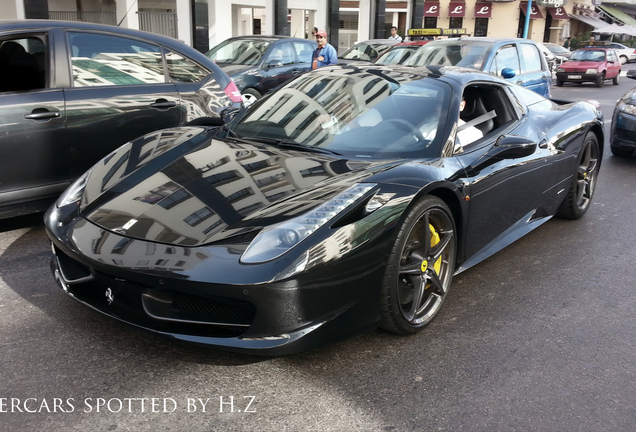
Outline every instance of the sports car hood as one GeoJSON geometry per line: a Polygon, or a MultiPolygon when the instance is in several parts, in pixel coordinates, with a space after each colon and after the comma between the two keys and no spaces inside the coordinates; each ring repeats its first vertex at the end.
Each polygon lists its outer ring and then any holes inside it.
{"type": "Polygon", "coordinates": [[[225,241],[231,237],[255,235],[262,227],[305,213],[353,184],[364,180],[374,173],[384,170],[396,164],[340,159],[326,155],[262,145],[225,141],[214,138],[214,128],[184,127],[155,132],[125,145],[97,164],[92,170],[86,184],[81,204],[81,213],[86,218],[104,229],[124,234],[128,237],[178,245],[190,246],[225,241]]]}

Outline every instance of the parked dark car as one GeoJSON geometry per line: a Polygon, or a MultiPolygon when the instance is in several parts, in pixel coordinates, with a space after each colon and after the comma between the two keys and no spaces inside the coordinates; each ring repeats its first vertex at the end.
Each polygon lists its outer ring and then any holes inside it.
{"type": "Polygon", "coordinates": [[[555,55],[556,61],[557,66],[562,63],[566,61],[571,57],[572,53],[569,49],[562,46],[558,44],[552,43],[543,43],[543,45],[555,55]]]}
{"type": "Polygon", "coordinates": [[[115,27],[74,22],[38,21],[0,21],[0,148],[3,156],[0,171],[0,219],[43,210],[75,179],[100,159],[128,140],[161,128],[183,125],[196,118],[218,116],[225,108],[241,105],[240,93],[228,76],[202,54],[176,40],[154,34],[115,27]]]}
{"type": "Polygon", "coordinates": [[[223,128],[186,127],[161,130],[129,143],[85,173],[47,212],[44,225],[53,244],[55,278],[70,296],[105,314],[172,338],[262,354],[284,354],[320,345],[378,325],[400,334],[417,333],[436,316],[449,292],[453,275],[478,263],[558,214],[571,219],[581,218],[590,207],[603,154],[603,118],[597,103],[554,103],[526,89],[485,74],[452,67],[368,66],[327,66],[302,75],[248,107],[223,128]],[[479,128],[482,138],[462,142],[456,138],[467,128],[479,128]],[[462,98],[467,106],[460,112],[462,98]],[[140,160],[149,151],[153,156],[140,160]]]}
{"type": "Polygon", "coordinates": [[[571,82],[577,83],[592,82],[598,87],[602,87],[605,80],[611,79],[614,85],[620,84],[621,63],[616,53],[613,49],[601,48],[584,48],[575,50],[569,60],[563,63],[557,68],[556,79],[557,86],[561,87],[564,83],[571,82]]]}
{"type": "Polygon", "coordinates": [[[338,64],[373,62],[383,53],[398,43],[398,40],[380,39],[374,39],[365,41],[355,44],[344,52],[343,54],[338,56],[338,64]]]}
{"type": "MultiPolygon", "coordinates": [[[[633,155],[636,149],[636,87],[634,87],[618,100],[613,113],[610,134],[610,149],[615,156],[625,157],[629,157],[633,155]]],[[[636,70],[628,70],[626,76],[629,78],[636,79],[636,70]]]]}
{"type": "Polygon", "coordinates": [[[549,97],[551,93],[551,71],[546,59],[537,43],[529,39],[513,38],[466,37],[459,39],[455,38],[433,41],[422,47],[403,64],[412,66],[437,65],[453,65],[466,67],[482,71],[501,77],[530,89],[545,97],[549,97]]]}
{"type": "Polygon", "coordinates": [[[219,44],[206,53],[207,57],[214,61],[232,78],[243,95],[247,105],[252,103],[270,90],[278,86],[298,74],[310,70],[312,65],[312,55],[317,47],[316,41],[283,36],[243,36],[227,39],[219,44]]]}
{"type": "Polygon", "coordinates": [[[417,41],[411,41],[399,43],[393,46],[378,57],[373,63],[381,65],[396,65],[404,63],[405,61],[423,45],[431,41],[428,40],[419,40],[417,41]]]}

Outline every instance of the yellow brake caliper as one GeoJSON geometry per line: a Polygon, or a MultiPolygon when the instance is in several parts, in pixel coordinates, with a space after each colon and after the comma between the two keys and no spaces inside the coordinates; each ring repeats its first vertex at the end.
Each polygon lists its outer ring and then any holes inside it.
{"type": "MultiPolygon", "coordinates": [[[[429,224],[429,227],[431,235],[431,248],[436,246],[440,241],[440,237],[433,226],[433,225],[429,224]]],[[[440,256],[436,262],[434,264],[434,268],[435,272],[439,275],[441,269],[442,257],[440,256]]],[[[423,263],[423,271],[425,266],[423,263]]]]}

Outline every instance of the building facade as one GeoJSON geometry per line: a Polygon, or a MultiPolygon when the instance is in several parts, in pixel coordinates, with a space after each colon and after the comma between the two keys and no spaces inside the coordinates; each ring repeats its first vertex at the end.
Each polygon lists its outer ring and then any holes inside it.
{"type": "Polygon", "coordinates": [[[568,36],[574,37],[594,29],[599,23],[636,24],[628,4],[604,8],[598,0],[581,0],[575,3],[568,0],[550,0],[546,3],[560,7],[545,7],[532,2],[529,10],[527,1],[516,0],[286,0],[0,0],[0,19],[41,18],[96,22],[145,30],[177,38],[203,52],[230,37],[255,34],[284,34],[302,38],[310,36],[312,27],[316,27],[329,33],[329,40],[341,52],[358,41],[388,37],[390,27],[396,25],[403,37],[409,29],[428,28],[450,29],[458,34],[494,37],[525,37],[540,42],[561,43],[568,36]],[[598,20],[591,22],[587,17],[598,20]]]}

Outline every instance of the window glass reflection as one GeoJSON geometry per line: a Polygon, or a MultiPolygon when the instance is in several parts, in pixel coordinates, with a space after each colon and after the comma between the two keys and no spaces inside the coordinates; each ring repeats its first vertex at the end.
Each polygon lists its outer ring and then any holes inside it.
{"type": "Polygon", "coordinates": [[[73,71],[73,87],[82,87],[118,85],[133,85],[159,83],[165,82],[160,47],[135,40],[120,37],[83,33],[69,33],[69,43],[72,55],[71,59],[73,71]]]}

